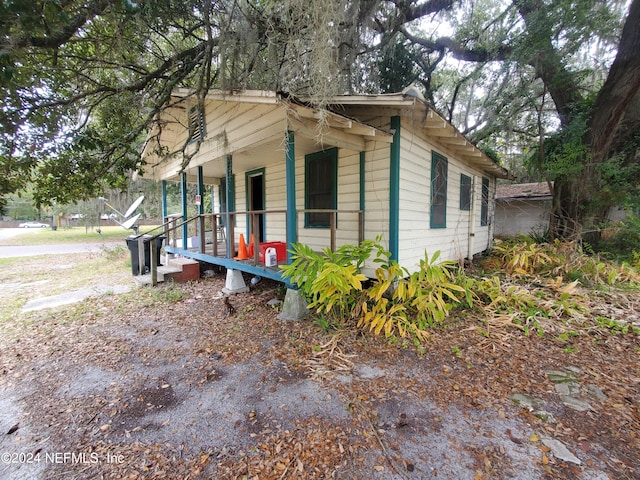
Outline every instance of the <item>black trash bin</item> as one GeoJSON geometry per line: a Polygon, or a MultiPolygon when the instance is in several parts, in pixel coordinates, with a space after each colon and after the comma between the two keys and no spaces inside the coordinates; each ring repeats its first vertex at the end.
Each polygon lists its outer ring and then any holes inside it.
{"type": "MultiPolygon", "coordinates": [[[[139,236],[131,235],[125,239],[130,252],[132,269],[132,273],[135,277],[140,274],[139,255],[139,251],[138,242],[139,236]]],[[[150,244],[149,238],[153,238],[149,235],[143,235],[144,243],[144,264],[143,273],[148,273],[151,267],[150,244]]],[[[163,235],[156,238],[156,265],[161,266],[160,260],[162,244],[165,238],[163,235]]]]}
{"type": "Polygon", "coordinates": [[[161,251],[165,237],[166,236],[160,236],[156,238],[156,265],[158,266],[162,265],[160,262],[161,255],[161,251]]]}
{"type": "Polygon", "coordinates": [[[132,273],[135,277],[140,274],[139,256],[138,241],[137,237],[135,235],[131,235],[125,239],[128,248],[130,252],[131,265],[132,269],[132,273]]]}

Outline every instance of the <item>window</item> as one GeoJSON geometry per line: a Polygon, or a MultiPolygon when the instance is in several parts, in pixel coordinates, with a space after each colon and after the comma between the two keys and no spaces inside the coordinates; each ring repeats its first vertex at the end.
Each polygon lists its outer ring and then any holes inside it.
{"type": "Polygon", "coordinates": [[[481,211],[481,226],[487,226],[488,224],[489,198],[489,179],[482,177],[482,188],[481,211]]]}
{"type": "MultiPolygon", "coordinates": [[[[305,209],[337,209],[337,165],[338,151],[336,147],[331,149],[311,154],[305,157],[305,209]]],[[[328,228],[330,225],[330,213],[305,213],[305,227],[318,228],[328,228]]]]}
{"type": "Polygon", "coordinates": [[[460,210],[471,211],[471,177],[461,174],[460,179],[460,210]]]}
{"type": "Polygon", "coordinates": [[[447,158],[434,152],[432,153],[431,176],[431,201],[430,224],[430,228],[446,228],[447,185],[448,165],[447,158]]]}
{"type": "Polygon", "coordinates": [[[202,140],[204,138],[205,130],[204,112],[200,107],[196,105],[189,109],[188,120],[189,132],[191,137],[190,142],[194,142],[202,140]]]}

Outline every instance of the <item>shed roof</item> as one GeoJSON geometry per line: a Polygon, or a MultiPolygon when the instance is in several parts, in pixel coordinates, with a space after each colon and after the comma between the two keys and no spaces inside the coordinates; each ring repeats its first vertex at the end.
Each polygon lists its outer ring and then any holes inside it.
{"type": "Polygon", "coordinates": [[[551,198],[551,193],[549,185],[547,182],[539,182],[535,183],[524,183],[520,184],[498,185],[496,191],[496,200],[511,200],[515,199],[526,200],[546,200],[551,198]]]}

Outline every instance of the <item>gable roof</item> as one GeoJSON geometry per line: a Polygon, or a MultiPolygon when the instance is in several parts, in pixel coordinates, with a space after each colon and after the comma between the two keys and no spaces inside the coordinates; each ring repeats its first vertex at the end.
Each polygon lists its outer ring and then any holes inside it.
{"type": "MultiPolygon", "coordinates": [[[[321,109],[308,99],[300,98],[281,92],[257,90],[224,91],[212,90],[205,95],[205,101],[241,103],[283,110],[282,131],[287,128],[302,132],[309,139],[317,142],[318,138],[354,151],[365,151],[365,141],[375,140],[390,144],[394,134],[376,126],[382,117],[400,116],[404,118],[403,124],[423,132],[431,143],[451,152],[464,161],[482,171],[500,178],[509,178],[508,171],[499,165],[478,148],[451,124],[442,117],[415,92],[408,90],[404,93],[372,95],[342,95],[330,98],[325,109],[321,109]]],[[[193,90],[180,88],[172,92],[171,108],[179,112],[194,94],[193,90]]],[[[158,129],[149,133],[143,154],[147,158],[149,167],[160,164],[163,160],[154,153],[154,145],[149,144],[152,137],[158,142],[158,129]]],[[[216,156],[248,148],[250,139],[246,137],[235,144],[222,143],[214,138],[207,139],[221,143],[216,151],[216,156]]],[[[169,123],[176,124],[175,114],[165,112],[161,115],[169,123]]],[[[176,138],[177,132],[175,128],[169,134],[176,138]]],[[[278,144],[282,141],[279,135],[274,141],[278,144]]]]}

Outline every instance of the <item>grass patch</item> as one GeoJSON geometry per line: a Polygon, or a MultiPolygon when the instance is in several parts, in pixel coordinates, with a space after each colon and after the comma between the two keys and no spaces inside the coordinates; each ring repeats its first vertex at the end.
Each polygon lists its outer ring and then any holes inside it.
{"type": "MultiPolygon", "coordinates": [[[[125,238],[133,232],[126,230],[119,226],[101,226],[99,234],[96,228],[75,227],[61,228],[54,231],[50,229],[40,229],[28,231],[24,233],[11,238],[0,241],[0,245],[29,245],[52,244],[77,243],[94,243],[108,241],[122,241],[124,245],[125,238]]],[[[155,226],[145,226],[141,228],[141,233],[152,230],[155,226]]]]}
{"type": "MultiPolygon", "coordinates": [[[[21,312],[22,308],[29,300],[56,295],[69,291],[101,284],[126,284],[132,282],[129,251],[124,246],[89,254],[78,254],[0,259],[3,275],[0,285],[0,319],[27,318],[32,312],[21,312]]],[[[4,323],[1,319],[0,326],[4,323]]]]}

